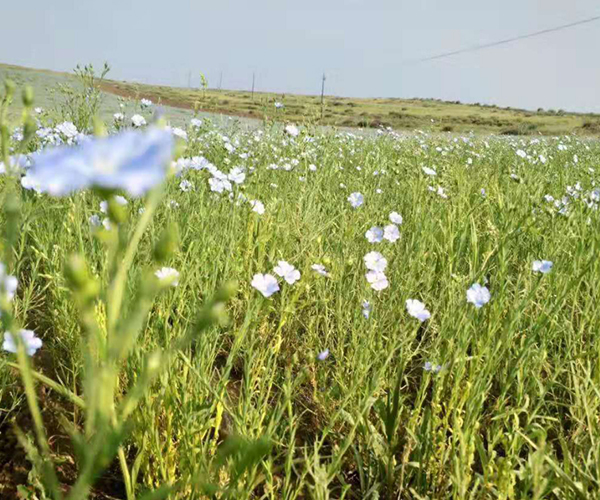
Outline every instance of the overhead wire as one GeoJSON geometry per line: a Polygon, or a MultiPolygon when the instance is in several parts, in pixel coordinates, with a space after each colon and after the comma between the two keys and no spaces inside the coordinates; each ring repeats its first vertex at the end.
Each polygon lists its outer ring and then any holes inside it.
{"type": "Polygon", "coordinates": [[[600,15],[597,16],[550,28],[526,34],[500,40],[493,42],[475,45],[419,59],[406,61],[404,64],[410,65],[413,64],[418,64],[426,62],[450,57],[469,52],[477,51],[502,45],[509,44],[514,42],[568,29],[600,20],[600,15]]]}

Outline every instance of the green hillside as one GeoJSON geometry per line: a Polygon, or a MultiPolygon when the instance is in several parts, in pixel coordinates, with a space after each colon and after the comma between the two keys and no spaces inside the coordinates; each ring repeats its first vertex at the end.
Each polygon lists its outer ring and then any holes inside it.
{"type": "MultiPolygon", "coordinates": [[[[376,98],[372,99],[325,96],[322,104],[318,96],[207,89],[192,89],[105,80],[100,85],[105,95],[101,113],[103,119],[110,119],[113,113],[119,111],[119,103],[147,98],[163,106],[167,118],[174,123],[180,123],[190,118],[194,112],[210,116],[225,115],[258,120],[270,119],[302,123],[307,121],[324,126],[369,128],[390,127],[399,130],[421,130],[444,132],[514,135],[551,135],[574,134],[600,137],[600,115],[565,112],[561,110],[544,110],[532,111],[486,105],[474,105],[428,99],[376,98]],[[283,104],[282,108],[275,108],[275,102],[283,104]]],[[[26,84],[34,87],[37,106],[47,108],[60,104],[61,95],[56,90],[60,84],[77,84],[72,74],[0,64],[0,81],[9,78],[21,86],[26,84]]],[[[16,101],[10,109],[13,116],[21,110],[16,101]]]]}

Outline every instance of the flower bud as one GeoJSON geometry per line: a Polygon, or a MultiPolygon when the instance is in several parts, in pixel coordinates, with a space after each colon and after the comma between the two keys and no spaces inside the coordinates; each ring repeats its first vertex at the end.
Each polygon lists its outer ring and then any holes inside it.
{"type": "Polygon", "coordinates": [[[35,133],[37,129],[37,126],[34,120],[29,116],[28,115],[24,122],[23,131],[23,138],[24,142],[27,142],[35,133]]]}
{"type": "Polygon", "coordinates": [[[212,306],[209,313],[211,322],[224,326],[228,324],[228,317],[226,309],[225,303],[219,302],[212,306]]]}
{"type": "Polygon", "coordinates": [[[108,136],[108,132],[106,126],[103,121],[99,118],[95,116],[93,120],[93,125],[94,135],[97,137],[104,137],[108,136]]]}
{"type": "Polygon", "coordinates": [[[24,88],[22,95],[23,104],[27,107],[31,107],[33,104],[34,99],[34,95],[33,88],[29,85],[24,88]]]}
{"type": "Polygon", "coordinates": [[[99,285],[90,274],[85,261],[80,255],[73,255],[68,260],[65,267],[65,275],[75,292],[83,302],[88,302],[95,299],[99,291],[99,285]]]}
{"type": "Polygon", "coordinates": [[[171,258],[178,248],[179,242],[179,235],[178,226],[175,224],[170,224],[164,230],[154,248],[154,257],[157,262],[161,263],[171,258]]]}
{"type": "Polygon", "coordinates": [[[122,223],[126,221],[128,217],[128,212],[126,206],[122,205],[113,197],[111,197],[108,202],[108,214],[111,221],[118,223],[122,223]]]}
{"type": "Polygon", "coordinates": [[[15,89],[15,83],[11,80],[6,79],[8,80],[5,81],[5,87],[6,97],[9,101],[13,97],[15,89]]]}
{"type": "Polygon", "coordinates": [[[83,258],[79,255],[72,255],[69,259],[66,264],[65,271],[65,275],[68,280],[74,288],[79,288],[83,286],[89,277],[87,266],[83,258]]]}
{"type": "Polygon", "coordinates": [[[175,143],[174,153],[173,154],[173,159],[176,160],[180,158],[186,153],[187,144],[183,141],[180,140],[175,143]]]}
{"type": "Polygon", "coordinates": [[[215,296],[215,300],[219,302],[225,302],[232,298],[236,294],[238,287],[238,283],[232,280],[227,282],[220,287],[217,291],[215,296]]]}
{"type": "Polygon", "coordinates": [[[8,154],[8,145],[10,137],[10,132],[8,126],[4,123],[0,123],[0,145],[2,149],[2,157],[5,153],[8,154]]]}
{"type": "Polygon", "coordinates": [[[160,351],[156,351],[151,353],[150,353],[146,359],[146,366],[145,375],[148,379],[152,379],[160,370],[163,359],[162,355],[160,351]]]}

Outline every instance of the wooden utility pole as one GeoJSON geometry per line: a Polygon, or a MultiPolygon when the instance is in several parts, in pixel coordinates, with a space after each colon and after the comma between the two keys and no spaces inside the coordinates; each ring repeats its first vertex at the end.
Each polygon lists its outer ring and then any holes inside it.
{"type": "Polygon", "coordinates": [[[323,118],[324,114],[324,94],[326,77],[325,73],[323,73],[322,80],[321,100],[321,118],[323,118]]]}
{"type": "Polygon", "coordinates": [[[218,86],[219,91],[220,91],[222,87],[222,83],[223,73],[222,71],[220,72],[219,87],[218,86]]]}
{"type": "Polygon", "coordinates": [[[254,100],[255,83],[255,72],[253,72],[252,87],[252,100],[254,100]]]}

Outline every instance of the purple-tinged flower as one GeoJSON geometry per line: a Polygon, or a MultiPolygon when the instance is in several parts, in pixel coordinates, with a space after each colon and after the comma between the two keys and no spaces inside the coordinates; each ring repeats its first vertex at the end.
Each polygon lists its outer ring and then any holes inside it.
{"type": "Polygon", "coordinates": [[[329,272],[326,269],[322,264],[313,264],[311,267],[314,271],[323,276],[329,276],[329,272]]]}
{"type": "Polygon", "coordinates": [[[173,140],[171,134],[158,128],[151,128],[144,131],[129,130],[107,138],[96,138],[74,147],[61,147],[43,152],[33,156],[33,165],[23,179],[29,179],[25,184],[35,186],[53,196],[65,196],[77,191],[93,187],[126,191],[130,196],[139,197],[163,181],[173,152],[173,140]]]}
{"type": "Polygon", "coordinates": [[[408,299],[406,302],[406,308],[409,315],[417,319],[422,322],[426,321],[431,317],[431,313],[426,309],[425,304],[417,300],[413,299],[408,299]]]}
{"type": "Polygon", "coordinates": [[[275,293],[280,290],[279,285],[275,277],[269,274],[261,274],[259,273],[254,275],[251,285],[262,294],[266,299],[275,293]]]}
{"type": "Polygon", "coordinates": [[[353,208],[357,208],[361,206],[364,202],[364,196],[360,193],[356,192],[351,194],[348,198],[348,200],[353,208]]]}
{"type": "Polygon", "coordinates": [[[551,271],[553,266],[553,262],[546,260],[544,260],[538,261],[537,260],[533,262],[532,269],[535,272],[539,272],[543,274],[547,274],[551,271]]]}
{"type": "Polygon", "coordinates": [[[371,243],[379,243],[383,240],[384,234],[384,230],[380,227],[374,226],[370,228],[370,229],[366,231],[365,236],[367,240],[371,243]]]}
{"type": "MultiPolygon", "coordinates": [[[[40,338],[36,337],[34,331],[22,329],[16,333],[21,339],[25,346],[27,355],[32,356],[36,353],[36,351],[42,347],[42,341],[40,338]]],[[[17,342],[15,337],[9,332],[5,332],[4,335],[3,349],[8,352],[15,353],[17,352],[17,342]]]]}
{"type": "Polygon", "coordinates": [[[479,285],[478,283],[474,283],[467,291],[467,302],[471,303],[477,308],[481,308],[490,301],[491,295],[487,287],[479,285]]]}
{"type": "Polygon", "coordinates": [[[369,319],[371,311],[372,311],[372,306],[369,301],[364,300],[362,304],[362,312],[363,316],[367,319],[369,319]]]}
{"type": "Polygon", "coordinates": [[[329,349],[326,349],[322,351],[317,355],[318,360],[323,361],[325,360],[329,357],[330,353],[329,349]]]}
{"type": "Polygon", "coordinates": [[[442,367],[441,365],[433,364],[434,363],[428,361],[424,364],[423,368],[424,370],[429,372],[438,373],[441,371],[442,367]]]}

